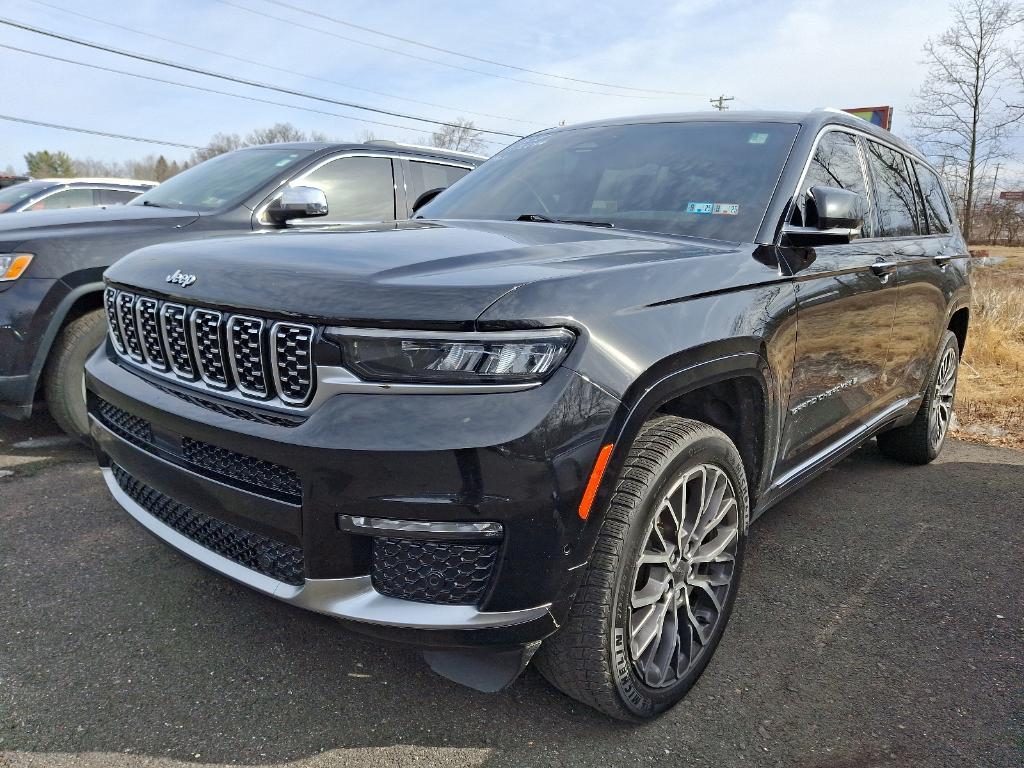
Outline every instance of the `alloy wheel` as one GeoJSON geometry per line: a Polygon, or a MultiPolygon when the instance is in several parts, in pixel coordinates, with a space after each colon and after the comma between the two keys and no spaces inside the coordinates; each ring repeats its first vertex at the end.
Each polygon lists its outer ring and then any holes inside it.
{"type": "Polygon", "coordinates": [[[940,361],[936,376],[935,389],[931,405],[931,420],[929,434],[933,449],[941,445],[947,432],[952,416],[957,379],[958,361],[956,350],[950,347],[945,350],[940,361]]]}
{"type": "Polygon", "coordinates": [[[688,469],[674,481],[658,503],[634,574],[628,622],[629,652],[634,671],[646,685],[655,688],[667,687],[681,679],[711,643],[717,625],[723,619],[724,609],[733,581],[739,537],[739,507],[732,481],[722,469],[709,463],[688,469]]]}

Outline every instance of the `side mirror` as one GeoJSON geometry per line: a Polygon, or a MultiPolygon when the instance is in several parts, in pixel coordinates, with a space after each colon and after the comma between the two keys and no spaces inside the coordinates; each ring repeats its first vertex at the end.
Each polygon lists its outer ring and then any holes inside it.
{"type": "Polygon", "coordinates": [[[439,194],[444,191],[447,187],[438,187],[425,191],[419,195],[413,204],[412,211],[414,213],[431,201],[439,194]]]}
{"type": "Polygon", "coordinates": [[[268,218],[276,224],[281,225],[292,219],[315,217],[327,215],[328,207],[326,196],[322,190],[312,187],[297,186],[284,188],[279,196],[272,201],[266,211],[268,218]]]}
{"type": "Polygon", "coordinates": [[[808,246],[847,242],[860,235],[868,208],[866,198],[861,194],[835,187],[815,186],[808,191],[807,209],[813,209],[816,214],[816,220],[808,216],[815,223],[811,226],[786,225],[782,232],[793,245],[808,246]]]}

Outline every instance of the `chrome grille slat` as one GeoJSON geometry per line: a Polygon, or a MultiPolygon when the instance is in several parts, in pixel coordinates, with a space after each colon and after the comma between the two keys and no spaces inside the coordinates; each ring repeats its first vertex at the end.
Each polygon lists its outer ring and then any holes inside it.
{"type": "Polygon", "coordinates": [[[136,295],[126,292],[119,292],[117,296],[117,315],[125,348],[129,356],[137,362],[145,362],[136,324],[134,309],[136,299],[136,295]]]}
{"type": "Polygon", "coordinates": [[[190,316],[191,335],[199,376],[210,386],[222,389],[230,389],[225,359],[222,326],[222,314],[218,311],[202,309],[194,309],[190,316]]]}
{"type": "Polygon", "coordinates": [[[264,322],[257,318],[235,315],[227,321],[227,340],[230,366],[237,388],[244,394],[263,399],[269,397],[263,352],[263,336],[264,322]]]}
{"type": "Polygon", "coordinates": [[[146,359],[149,364],[161,371],[166,371],[168,367],[167,360],[161,336],[158,320],[158,303],[155,299],[147,297],[137,297],[135,304],[135,313],[140,343],[146,359]]]}
{"type": "Polygon", "coordinates": [[[167,358],[171,369],[178,377],[193,381],[197,378],[194,360],[189,342],[188,317],[188,310],[183,305],[167,302],[160,308],[160,315],[167,358]]]}
{"type": "Polygon", "coordinates": [[[307,402],[313,391],[312,343],[315,331],[311,326],[281,322],[274,324],[271,330],[270,351],[273,376],[278,395],[283,402],[294,405],[302,405],[307,402]]]}
{"type": "Polygon", "coordinates": [[[211,393],[215,390],[236,401],[246,399],[274,408],[304,408],[312,400],[316,384],[313,346],[317,331],[313,326],[288,322],[275,322],[262,318],[185,305],[106,287],[104,297],[110,337],[119,355],[163,377],[211,393]]]}
{"type": "Polygon", "coordinates": [[[107,287],[104,292],[104,304],[107,317],[109,334],[112,342],[119,353],[126,354],[126,350],[117,315],[117,293],[114,289],[107,287]]]}

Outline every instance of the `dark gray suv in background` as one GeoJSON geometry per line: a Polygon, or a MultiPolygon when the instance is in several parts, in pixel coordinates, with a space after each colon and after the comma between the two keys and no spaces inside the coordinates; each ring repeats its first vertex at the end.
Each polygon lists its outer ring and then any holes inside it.
{"type": "Polygon", "coordinates": [[[53,418],[69,433],[83,437],[87,431],[82,372],[85,358],[103,339],[102,271],[128,252],[148,244],[232,233],[329,224],[351,228],[406,218],[422,192],[451,185],[484,159],[476,155],[385,142],[363,144],[299,143],[258,146],[221,155],[187,170],[124,205],[101,208],[38,211],[0,215],[0,414],[26,418],[41,387],[53,418]]]}

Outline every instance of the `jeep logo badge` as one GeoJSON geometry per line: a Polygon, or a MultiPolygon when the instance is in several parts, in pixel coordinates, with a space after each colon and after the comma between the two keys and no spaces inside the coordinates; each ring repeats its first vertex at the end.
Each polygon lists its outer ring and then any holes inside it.
{"type": "Polygon", "coordinates": [[[184,273],[177,269],[174,273],[166,277],[166,283],[177,284],[186,289],[196,281],[196,275],[184,273]]]}

